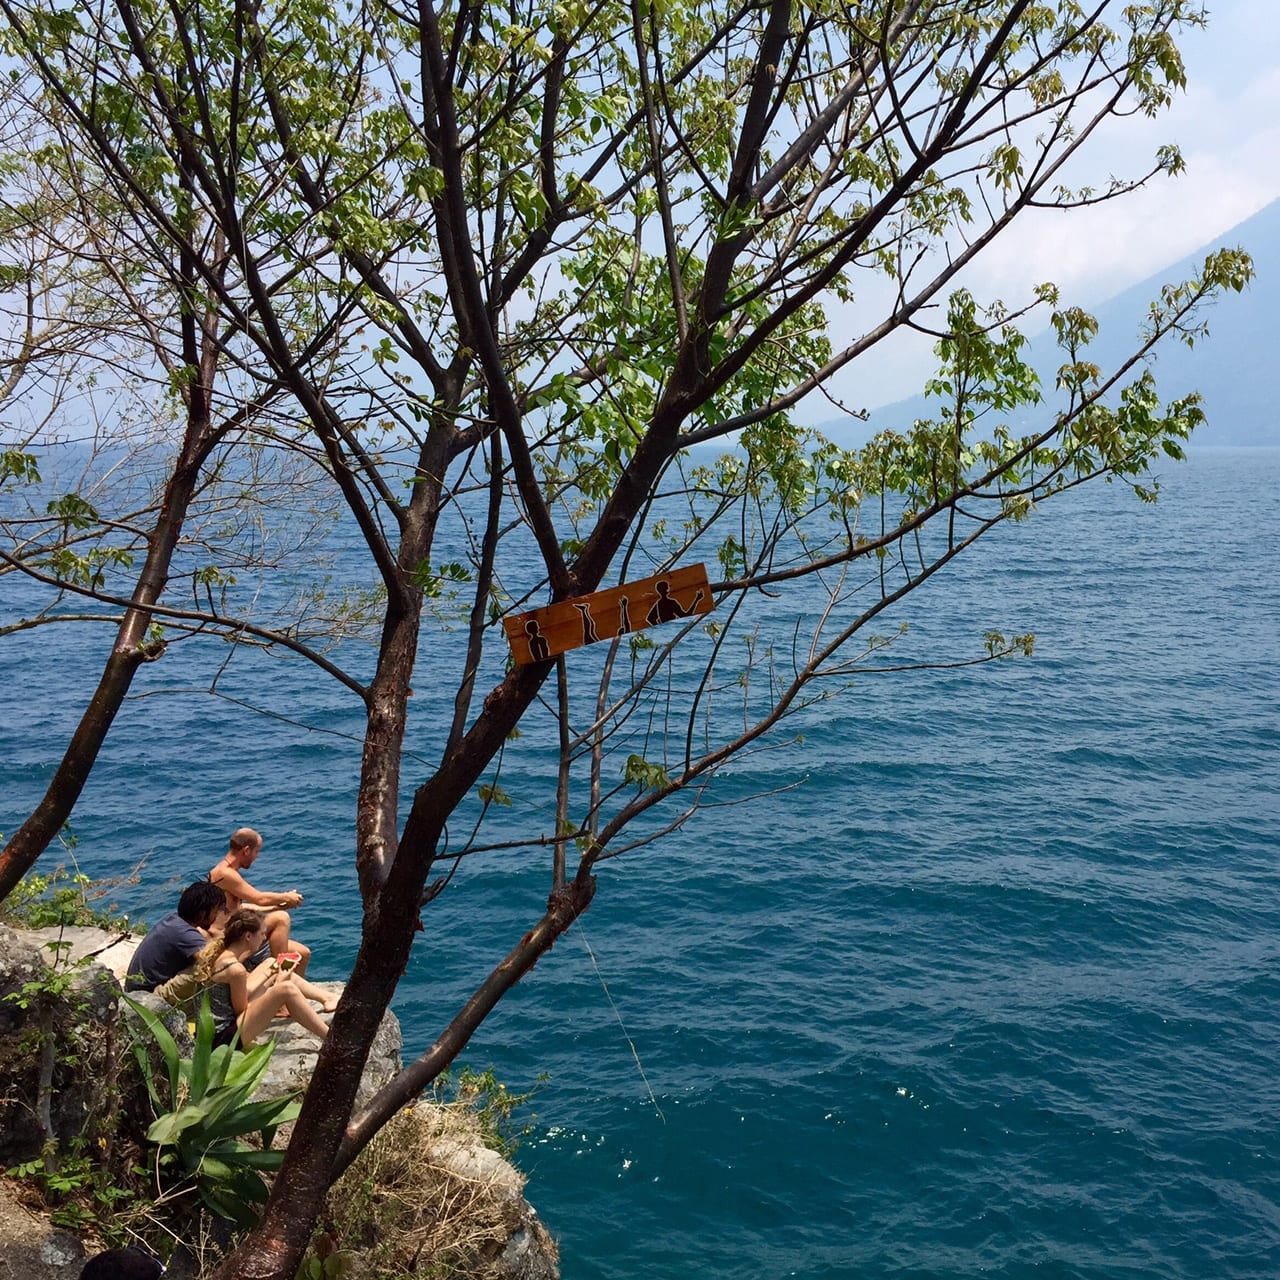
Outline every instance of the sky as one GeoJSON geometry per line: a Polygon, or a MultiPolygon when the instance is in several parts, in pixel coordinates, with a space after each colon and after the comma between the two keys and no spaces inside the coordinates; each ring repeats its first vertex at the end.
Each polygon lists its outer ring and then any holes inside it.
{"type": "MultiPolygon", "coordinates": [[[[1160,144],[1173,141],[1181,148],[1187,168],[1177,179],[1158,179],[1137,194],[1073,213],[1029,210],[981,258],[966,282],[979,299],[1000,298],[1011,305],[1038,281],[1053,280],[1071,302],[1089,306],[1102,302],[1218,238],[1280,196],[1280,4],[1275,0],[1221,0],[1209,7],[1209,24],[1204,30],[1183,32],[1180,43],[1189,82],[1170,110],[1151,121],[1138,117],[1112,122],[1105,137],[1094,139],[1086,150],[1090,181],[1097,187],[1111,174],[1133,174],[1149,164],[1160,144]]],[[[875,407],[917,394],[933,363],[928,340],[908,333],[879,346],[874,361],[861,360],[837,391],[849,406],[875,407]]],[[[835,412],[828,402],[810,401],[805,418],[816,422],[830,419],[835,412]]]]}

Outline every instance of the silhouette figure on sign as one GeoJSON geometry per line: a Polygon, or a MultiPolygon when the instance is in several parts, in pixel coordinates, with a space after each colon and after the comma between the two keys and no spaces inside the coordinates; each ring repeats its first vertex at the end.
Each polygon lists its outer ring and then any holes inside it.
{"type": "Polygon", "coordinates": [[[670,593],[670,582],[664,578],[656,583],[658,599],[646,614],[646,622],[650,625],[690,616],[704,597],[703,588],[698,588],[692,602],[686,609],[670,593]]]}
{"type": "Polygon", "coordinates": [[[618,636],[629,634],[632,630],[629,614],[629,601],[626,596],[622,596],[619,601],[619,628],[617,634],[618,636]]]}
{"type": "Polygon", "coordinates": [[[599,638],[596,631],[595,623],[590,611],[590,604],[585,603],[574,603],[573,607],[579,611],[582,621],[583,645],[596,642],[599,638]]]}
{"type": "Polygon", "coordinates": [[[524,629],[528,637],[530,656],[533,661],[542,661],[550,658],[550,650],[548,642],[541,633],[538,621],[534,618],[530,618],[525,622],[524,629]]]}

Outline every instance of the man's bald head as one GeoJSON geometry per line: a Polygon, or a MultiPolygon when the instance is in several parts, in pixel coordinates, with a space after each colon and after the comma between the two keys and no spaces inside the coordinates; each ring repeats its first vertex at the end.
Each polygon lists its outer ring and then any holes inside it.
{"type": "Polygon", "coordinates": [[[243,850],[257,851],[263,843],[263,838],[256,830],[248,827],[241,827],[231,834],[229,845],[232,852],[237,853],[243,850]]]}

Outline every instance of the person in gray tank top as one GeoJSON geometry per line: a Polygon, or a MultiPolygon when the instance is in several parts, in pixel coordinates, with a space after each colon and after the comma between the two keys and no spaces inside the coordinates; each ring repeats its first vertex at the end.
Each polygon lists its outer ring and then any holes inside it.
{"type": "Polygon", "coordinates": [[[297,976],[283,956],[249,971],[244,963],[259,947],[266,936],[266,921],[262,911],[242,907],[230,916],[220,936],[211,940],[196,959],[195,976],[208,993],[216,1027],[215,1044],[228,1044],[238,1035],[242,1046],[250,1046],[277,1015],[286,1014],[306,1030],[323,1039],[329,1029],[311,1002],[319,1002],[324,1013],[332,1010],[337,1000],[329,993],[297,976]]]}

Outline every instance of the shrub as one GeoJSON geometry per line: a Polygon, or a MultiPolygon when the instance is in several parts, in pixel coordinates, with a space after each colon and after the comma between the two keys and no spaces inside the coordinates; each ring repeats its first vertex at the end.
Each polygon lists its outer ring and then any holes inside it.
{"type": "Polygon", "coordinates": [[[268,1068],[275,1044],[268,1040],[241,1053],[230,1045],[214,1046],[215,1026],[206,996],[197,1014],[193,1055],[186,1060],[161,1019],[143,1004],[128,1000],[162,1054],[167,1069],[169,1091],[166,1099],[157,1088],[151,1057],[144,1044],[135,1041],[134,1052],[158,1118],[147,1129],[147,1139],[157,1145],[156,1173],[177,1191],[190,1186],[208,1211],[243,1228],[253,1225],[270,1188],[261,1174],[278,1170],[285,1153],[270,1148],[277,1126],[295,1119],[299,1111],[298,1094],[254,1102],[253,1096],[268,1068]],[[260,1146],[244,1141],[247,1135],[257,1135],[260,1146]]]}

